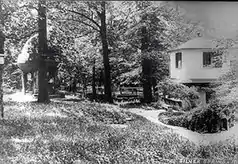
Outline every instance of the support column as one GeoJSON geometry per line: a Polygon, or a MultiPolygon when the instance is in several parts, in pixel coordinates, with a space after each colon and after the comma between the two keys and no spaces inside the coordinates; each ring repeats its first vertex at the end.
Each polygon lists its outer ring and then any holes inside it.
{"type": "Polygon", "coordinates": [[[201,98],[199,98],[201,102],[201,105],[205,106],[206,104],[206,92],[203,90],[199,90],[199,97],[201,98]]]}
{"type": "Polygon", "coordinates": [[[22,93],[25,94],[26,94],[26,90],[27,86],[26,87],[27,83],[27,73],[22,72],[22,93]]]}
{"type": "Polygon", "coordinates": [[[38,72],[37,70],[34,74],[34,95],[38,94],[38,72]]]}

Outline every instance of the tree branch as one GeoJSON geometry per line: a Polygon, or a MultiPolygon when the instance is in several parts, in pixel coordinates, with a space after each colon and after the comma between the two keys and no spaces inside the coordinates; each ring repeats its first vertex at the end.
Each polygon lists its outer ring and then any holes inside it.
{"type": "Polygon", "coordinates": [[[64,10],[71,12],[75,14],[77,14],[87,19],[93,23],[100,29],[101,27],[96,21],[82,13],[72,10],[66,9],[64,10]]]}
{"type": "Polygon", "coordinates": [[[132,13],[130,9],[128,13],[129,14],[127,14],[125,19],[123,20],[125,21],[121,21],[118,26],[119,27],[126,22],[128,18],[131,14],[132,13]]]}
{"type": "Polygon", "coordinates": [[[6,35],[5,38],[8,39],[14,39],[15,41],[19,41],[27,38],[40,31],[38,30],[34,30],[36,31],[33,31],[25,35],[23,35],[19,37],[18,38],[16,34],[6,35]]]}
{"type": "Polygon", "coordinates": [[[33,6],[33,5],[26,4],[21,6],[20,5],[20,10],[22,8],[33,9],[38,10],[38,8],[33,6]]]}
{"type": "MultiPolygon", "coordinates": [[[[89,24],[83,21],[74,19],[66,19],[65,21],[73,21],[78,22],[90,27],[95,30],[99,32],[100,32],[100,30],[89,24]]],[[[65,20],[61,20],[63,21],[65,20]]]]}
{"type": "Polygon", "coordinates": [[[83,37],[88,35],[92,33],[91,32],[87,32],[87,33],[77,36],[77,38],[83,37]]]}

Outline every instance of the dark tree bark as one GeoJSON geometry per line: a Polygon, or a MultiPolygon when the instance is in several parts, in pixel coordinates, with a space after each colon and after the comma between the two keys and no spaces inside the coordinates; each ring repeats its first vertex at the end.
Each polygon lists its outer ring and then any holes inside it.
{"type": "Polygon", "coordinates": [[[4,112],[3,99],[3,95],[2,82],[3,82],[2,78],[3,70],[4,66],[2,65],[0,65],[0,103],[1,117],[4,118],[4,112]]]}
{"type": "Polygon", "coordinates": [[[144,54],[148,53],[148,49],[149,45],[148,44],[149,42],[147,30],[146,26],[143,26],[141,30],[142,35],[141,42],[142,62],[142,77],[143,89],[143,93],[144,99],[142,100],[146,103],[148,103],[152,102],[152,83],[151,79],[152,71],[152,63],[151,59],[150,59],[144,54]]]}
{"type": "Polygon", "coordinates": [[[87,26],[100,33],[100,35],[102,43],[103,56],[104,72],[104,87],[105,101],[111,103],[113,102],[112,96],[111,83],[111,79],[109,61],[109,56],[108,58],[109,53],[107,35],[106,14],[105,9],[106,11],[106,2],[104,1],[102,1],[99,8],[91,7],[97,12],[98,16],[100,19],[100,24],[92,18],[87,15],[86,15],[83,13],[72,10],[66,10],[72,13],[76,14],[84,18],[85,19],[90,21],[90,22],[95,25],[92,25],[80,20],[77,20],[77,22],[81,23],[87,26]]]}
{"type": "MultiPolygon", "coordinates": [[[[4,112],[3,99],[3,95],[2,82],[3,82],[2,78],[4,65],[2,64],[0,64],[0,105],[1,117],[4,118],[4,112]]],[[[0,30],[0,54],[4,54],[4,46],[5,36],[2,30],[3,28],[0,30]]],[[[3,4],[2,0],[0,0],[0,23],[2,27],[4,27],[4,19],[2,11],[2,2],[3,4]]]]}
{"type": "Polygon", "coordinates": [[[39,38],[39,46],[38,48],[40,56],[39,67],[39,76],[38,81],[39,79],[38,86],[39,84],[38,98],[38,102],[43,102],[41,103],[49,102],[48,87],[47,82],[48,84],[47,77],[47,72],[46,63],[45,58],[46,60],[47,46],[47,31],[46,12],[46,0],[39,0],[38,9],[39,16],[38,16],[39,38]]]}
{"type": "Polygon", "coordinates": [[[105,6],[105,1],[103,1],[102,0],[101,5],[102,12],[99,14],[101,22],[100,34],[102,42],[103,55],[104,71],[105,76],[104,79],[104,85],[105,101],[111,103],[113,103],[111,87],[111,78],[110,73],[109,56],[108,58],[109,52],[108,48],[107,35],[106,19],[105,6]]]}
{"type": "Polygon", "coordinates": [[[93,62],[92,76],[92,87],[93,95],[92,96],[93,100],[96,100],[96,90],[95,77],[95,70],[96,72],[95,67],[95,58],[93,62]]]}

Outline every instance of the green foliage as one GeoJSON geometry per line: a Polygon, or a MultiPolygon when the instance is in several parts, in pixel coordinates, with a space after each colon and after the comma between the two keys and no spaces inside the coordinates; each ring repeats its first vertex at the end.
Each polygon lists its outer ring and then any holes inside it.
{"type": "MultiPolygon", "coordinates": [[[[141,69],[140,66],[141,62],[140,41],[141,38],[140,29],[144,22],[148,28],[149,34],[149,56],[153,62],[152,65],[152,78],[157,81],[162,79],[168,75],[168,56],[165,51],[179,41],[175,34],[187,34],[187,32],[183,33],[178,29],[188,29],[193,30],[192,22],[181,21],[182,17],[180,11],[176,11],[169,3],[163,2],[161,4],[152,2],[106,2],[107,41],[111,52],[109,55],[113,83],[116,85],[123,84],[140,84],[141,69]],[[145,23],[141,18],[147,16],[147,20],[145,23]]],[[[97,13],[99,2],[60,1],[57,0],[47,1],[47,19],[49,47],[57,46],[58,49],[62,50],[62,54],[59,69],[59,78],[62,84],[66,86],[70,84],[72,78],[77,80],[79,83],[88,85],[91,81],[92,77],[91,69],[93,60],[96,60],[97,70],[103,67],[102,57],[100,51],[101,43],[99,30],[100,18],[97,13]],[[80,14],[75,13],[80,12],[80,14]]],[[[35,0],[19,2],[14,1],[14,3],[4,2],[6,6],[5,10],[6,22],[5,33],[7,37],[6,46],[10,55],[14,56],[14,60],[21,51],[23,45],[30,36],[37,32],[37,4],[35,0]]],[[[97,71],[96,75],[100,74],[97,71]]]]}
{"type": "Polygon", "coordinates": [[[11,55],[7,55],[5,58],[4,70],[3,75],[3,88],[7,88],[15,90],[16,89],[20,89],[21,85],[21,72],[17,65],[12,63],[14,62],[14,60],[12,56],[11,55]]]}
{"type": "Polygon", "coordinates": [[[173,81],[169,79],[166,79],[158,83],[157,87],[158,91],[157,89],[158,94],[162,93],[164,97],[166,95],[171,98],[175,98],[184,101],[184,103],[188,103],[184,109],[182,110],[190,110],[195,107],[197,106],[198,98],[199,100],[199,95],[196,88],[194,87],[189,87],[185,85],[179,83],[173,82],[173,81]]]}
{"type": "MultiPolygon", "coordinates": [[[[237,152],[237,145],[232,141],[227,141],[223,143],[212,144],[207,146],[197,146],[190,142],[181,138],[177,135],[168,131],[164,127],[156,125],[139,116],[134,116],[135,119],[127,123],[128,126],[122,128],[111,126],[100,121],[101,119],[94,119],[94,121],[90,118],[96,118],[95,114],[106,109],[112,113],[117,112],[121,115],[125,115],[120,113],[118,107],[111,105],[83,102],[78,103],[60,102],[47,104],[27,103],[4,102],[7,109],[6,114],[7,119],[0,122],[3,128],[1,128],[0,154],[1,160],[5,163],[20,163],[24,164],[33,163],[72,163],[76,162],[87,163],[172,163],[182,158],[189,158],[218,159],[222,160],[234,157],[237,152]]],[[[99,114],[99,118],[102,116],[106,119],[111,116],[107,114],[99,114]]]]}
{"type": "Polygon", "coordinates": [[[236,160],[237,158],[237,148],[238,148],[235,142],[235,140],[229,140],[225,142],[220,142],[214,145],[202,145],[196,150],[197,156],[197,158],[208,159],[216,161],[214,160],[216,160],[222,163],[229,163],[225,161],[228,160],[226,161],[236,160]]]}
{"type": "MultiPolygon", "coordinates": [[[[3,151],[8,153],[8,155],[14,155],[14,162],[23,163],[35,162],[64,163],[68,163],[76,161],[111,163],[119,162],[120,163],[130,163],[136,161],[138,163],[171,161],[177,159],[183,147],[179,146],[186,144],[188,148],[193,144],[180,140],[175,134],[166,134],[161,127],[156,126],[143,118],[127,112],[124,113],[114,106],[83,102],[77,103],[51,103],[47,105],[40,105],[36,103],[19,103],[7,102],[6,105],[12,109],[10,113],[6,113],[7,121],[1,123],[5,128],[1,128],[1,137],[3,142],[11,134],[12,140],[6,143],[0,142],[3,151]],[[135,118],[128,122],[126,128],[115,127],[109,125],[112,123],[121,123],[119,122],[108,122],[106,119],[120,117],[128,117],[128,115],[135,118]],[[16,113],[15,110],[19,109],[23,105],[23,110],[16,113]],[[31,114],[26,120],[26,113],[31,114]],[[6,130],[7,127],[17,127],[6,130]],[[12,146],[16,143],[17,147],[12,146]],[[165,149],[168,153],[164,153],[165,149]],[[173,149],[176,145],[176,150],[173,149]]],[[[1,156],[1,160],[7,160],[7,156],[1,156]]],[[[188,154],[193,151],[189,150],[188,154]]]]}
{"type": "Polygon", "coordinates": [[[219,78],[214,84],[214,90],[216,91],[214,95],[216,98],[220,100],[223,104],[227,104],[232,103],[237,101],[237,96],[238,98],[237,91],[237,86],[238,82],[237,75],[237,66],[234,62],[234,64],[230,69],[229,71],[228,71],[220,77],[219,78]]]}
{"type": "Polygon", "coordinates": [[[227,127],[223,124],[223,122],[225,118],[228,122],[228,126],[231,127],[234,125],[234,113],[237,106],[237,104],[231,104],[227,105],[223,104],[217,100],[213,100],[208,106],[202,107],[198,107],[186,113],[177,112],[173,112],[169,113],[168,112],[162,113],[159,116],[159,120],[170,125],[185,127],[185,128],[202,133],[215,133],[220,131],[227,127]]]}
{"type": "Polygon", "coordinates": [[[150,54],[150,57],[152,61],[152,77],[157,81],[161,81],[167,77],[169,76],[169,55],[166,53],[156,51],[152,51],[150,54]]]}
{"type": "Polygon", "coordinates": [[[36,18],[33,14],[33,7],[34,2],[32,1],[11,1],[13,0],[5,1],[6,0],[2,1],[3,8],[1,11],[1,16],[2,20],[4,23],[4,28],[2,28],[5,36],[4,53],[6,54],[5,61],[3,77],[3,86],[9,88],[15,89],[19,89],[21,84],[20,79],[20,71],[16,65],[15,64],[17,57],[19,54],[21,50],[22,45],[25,43],[27,37],[31,36],[35,31],[36,27],[36,18]]]}

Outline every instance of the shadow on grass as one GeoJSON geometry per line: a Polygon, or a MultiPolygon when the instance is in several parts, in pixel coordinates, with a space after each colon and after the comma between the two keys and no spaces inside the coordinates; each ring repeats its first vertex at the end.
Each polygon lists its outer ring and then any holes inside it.
{"type": "MultiPolygon", "coordinates": [[[[0,154],[0,159],[5,162],[12,163],[8,159],[13,157],[17,159],[15,160],[20,163],[27,163],[31,161],[35,158],[38,162],[57,161],[63,161],[67,163],[78,158],[80,154],[86,158],[85,154],[79,146],[77,149],[73,142],[74,138],[79,138],[84,139],[82,137],[84,133],[89,133],[91,130],[90,137],[97,135],[97,133],[101,133],[102,129],[97,127],[93,128],[82,118],[72,118],[68,117],[64,118],[56,117],[46,117],[33,118],[23,117],[0,120],[0,139],[1,137],[0,146],[1,147],[0,154]],[[77,151],[73,153],[63,151],[77,151]],[[55,157],[54,160],[50,158],[55,157]],[[98,129],[96,131],[92,129],[98,129]]],[[[87,160],[90,160],[89,156],[87,160]]]]}
{"type": "Polygon", "coordinates": [[[140,108],[146,110],[156,110],[164,108],[160,106],[159,107],[155,105],[156,103],[157,102],[148,103],[150,104],[146,103],[132,103],[128,102],[128,103],[119,104],[119,107],[122,108],[128,109],[135,108],[140,108]]]}
{"type": "Polygon", "coordinates": [[[177,135],[164,131],[164,127],[153,124],[144,117],[136,115],[136,119],[127,123],[127,128],[117,128],[95,121],[88,120],[85,116],[77,116],[73,117],[67,114],[64,118],[57,115],[48,115],[45,113],[54,111],[53,108],[58,109],[63,106],[69,110],[73,108],[77,110],[84,107],[93,111],[97,108],[104,108],[104,105],[86,104],[88,106],[80,106],[63,103],[50,103],[46,105],[39,105],[35,102],[25,103],[13,103],[12,101],[7,114],[7,120],[0,120],[0,148],[0,158],[6,163],[20,163],[24,164],[31,163],[66,163],[73,164],[76,160],[79,163],[161,163],[172,163],[172,160],[181,158],[181,156],[190,157],[196,156],[195,148],[193,144],[181,140],[177,135]],[[16,107],[19,105],[23,106],[23,110],[21,114],[17,113],[19,109],[16,107]],[[24,115],[25,111],[36,115],[24,115]]]}
{"type": "Polygon", "coordinates": [[[144,104],[145,106],[145,104],[137,102],[136,103],[132,102],[134,103],[128,102],[127,103],[119,104],[119,107],[122,108],[141,108],[144,104]]]}
{"type": "Polygon", "coordinates": [[[29,133],[29,134],[32,133],[31,135],[35,135],[32,130],[32,125],[25,118],[22,118],[18,119],[8,119],[0,120],[0,126],[1,128],[0,133],[1,131],[0,136],[9,139],[13,137],[22,137],[29,133]]]}
{"type": "Polygon", "coordinates": [[[15,162],[22,163],[30,163],[35,159],[39,162],[55,162],[72,163],[77,160],[97,163],[99,157],[95,156],[96,154],[100,155],[100,152],[105,149],[111,144],[110,148],[116,145],[113,144],[121,141],[112,141],[112,143],[108,143],[108,136],[110,139],[110,134],[114,136],[113,134],[119,134],[119,132],[113,128],[105,125],[94,122],[87,122],[82,118],[74,118],[68,117],[64,118],[54,117],[47,117],[33,118],[22,117],[13,119],[15,118],[0,121],[0,137],[1,139],[0,144],[1,148],[0,153],[0,157],[4,162],[8,162],[9,158],[15,157],[15,162]]]}
{"type": "Polygon", "coordinates": [[[56,99],[56,102],[60,101],[63,102],[82,102],[86,100],[82,98],[81,99],[79,98],[53,98],[51,99],[53,103],[56,99]]]}

